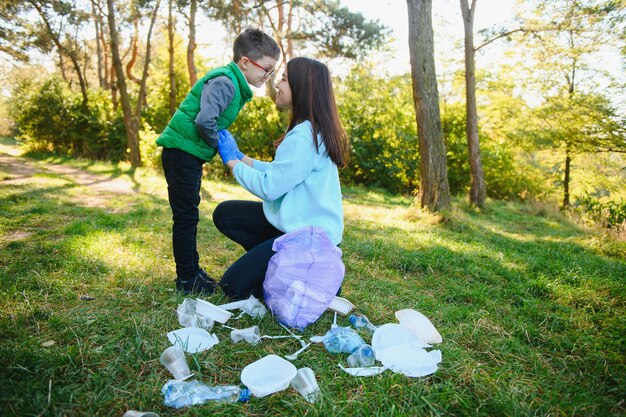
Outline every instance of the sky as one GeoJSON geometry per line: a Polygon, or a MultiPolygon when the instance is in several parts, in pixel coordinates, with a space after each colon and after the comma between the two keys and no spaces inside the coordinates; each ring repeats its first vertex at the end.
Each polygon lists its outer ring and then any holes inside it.
{"type": "MultiPolygon", "coordinates": [[[[408,28],[407,5],[405,0],[385,0],[373,1],[351,0],[341,0],[342,4],[354,11],[360,11],[367,19],[377,19],[393,30],[393,41],[391,45],[395,52],[387,64],[383,64],[390,74],[401,74],[410,72],[408,38],[408,28]]],[[[463,40],[463,24],[459,0],[433,0],[433,23],[435,34],[436,47],[448,49],[462,48],[458,41],[463,40]]],[[[481,29],[496,26],[504,26],[511,22],[514,16],[514,8],[515,0],[477,0],[474,27],[475,34],[481,29]]],[[[499,56],[501,48],[494,44],[486,58],[499,56]]],[[[463,50],[459,49],[459,53],[463,56],[463,50]]],[[[479,38],[475,35],[475,44],[479,38]]],[[[480,55],[476,59],[481,60],[480,55]]]]}
{"type": "MultiPolygon", "coordinates": [[[[380,53],[370,58],[379,64],[384,72],[391,75],[404,74],[410,71],[408,39],[408,24],[406,0],[378,0],[374,1],[354,0],[341,0],[341,4],[353,11],[361,12],[367,19],[378,20],[392,30],[389,53],[380,53]]],[[[435,29],[436,52],[443,53],[458,49],[459,58],[463,57],[462,43],[463,29],[459,0],[433,0],[433,25],[435,29]]],[[[515,0],[477,0],[474,28],[475,33],[482,29],[495,26],[505,26],[513,20],[515,0]]],[[[221,62],[229,60],[231,53],[229,45],[233,38],[222,29],[216,28],[214,23],[199,23],[198,28],[198,39],[211,39],[211,46],[201,50],[202,54],[221,62]],[[221,38],[222,46],[215,46],[216,33],[221,38]]],[[[487,63],[499,59],[502,52],[502,46],[495,43],[490,46],[488,53],[477,55],[477,61],[483,60],[487,63]]],[[[348,70],[343,61],[329,62],[330,69],[336,75],[344,75],[348,70]]],[[[474,42],[479,41],[477,35],[474,42]]]]}

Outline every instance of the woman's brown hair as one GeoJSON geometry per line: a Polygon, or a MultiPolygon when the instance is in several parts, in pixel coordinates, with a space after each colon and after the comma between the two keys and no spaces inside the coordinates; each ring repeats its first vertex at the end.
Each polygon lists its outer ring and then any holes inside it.
{"type": "MultiPolygon", "coordinates": [[[[298,57],[290,60],[287,65],[287,79],[292,95],[292,110],[287,132],[291,131],[296,125],[307,120],[311,122],[313,129],[313,139],[318,152],[319,148],[317,134],[321,134],[327,153],[333,162],[339,167],[343,167],[347,164],[348,156],[348,139],[339,117],[334,95],[330,74],[326,65],[316,60],[302,57],[298,57]]],[[[284,136],[274,143],[277,147],[282,142],[284,136]]]]}

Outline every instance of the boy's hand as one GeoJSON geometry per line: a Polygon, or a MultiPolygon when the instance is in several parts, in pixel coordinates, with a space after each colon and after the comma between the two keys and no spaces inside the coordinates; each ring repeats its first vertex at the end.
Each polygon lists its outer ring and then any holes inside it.
{"type": "Polygon", "coordinates": [[[241,160],[245,156],[238,148],[236,141],[232,135],[228,130],[224,129],[218,131],[218,135],[220,135],[220,140],[222,135],[229,137],[228,140],[232,140],[234,144],[236,160],[237,159],[241,160]]]}

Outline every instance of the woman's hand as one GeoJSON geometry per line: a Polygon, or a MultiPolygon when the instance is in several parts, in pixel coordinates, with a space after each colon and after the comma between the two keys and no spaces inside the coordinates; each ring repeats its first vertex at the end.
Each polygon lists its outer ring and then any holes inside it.
{"type": "Polygon", "coordinates": [[[242,155],[239,151],[235,140],[233,136],[226,130],[221,130],[217,132],[219,137],[218,142],[218,151],[222,160],[224,165],[228,165],[229,161],[237,162],[239,158],[238,158],[237,154],[238,152],[242,155]]]}

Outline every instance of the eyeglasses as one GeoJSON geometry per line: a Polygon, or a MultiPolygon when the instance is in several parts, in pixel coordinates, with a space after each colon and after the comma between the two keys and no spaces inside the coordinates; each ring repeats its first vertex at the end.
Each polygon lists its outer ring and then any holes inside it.
{"type": "Polygon", "coordinates": [[[266,69],[262,66],[254,61],[248,57],[246,57],[253,65],[264,71],[264,78],[268,79],[269,78],[274,74],[275,70],[276,69],[269,69],[271,70],[266,69]]]}

